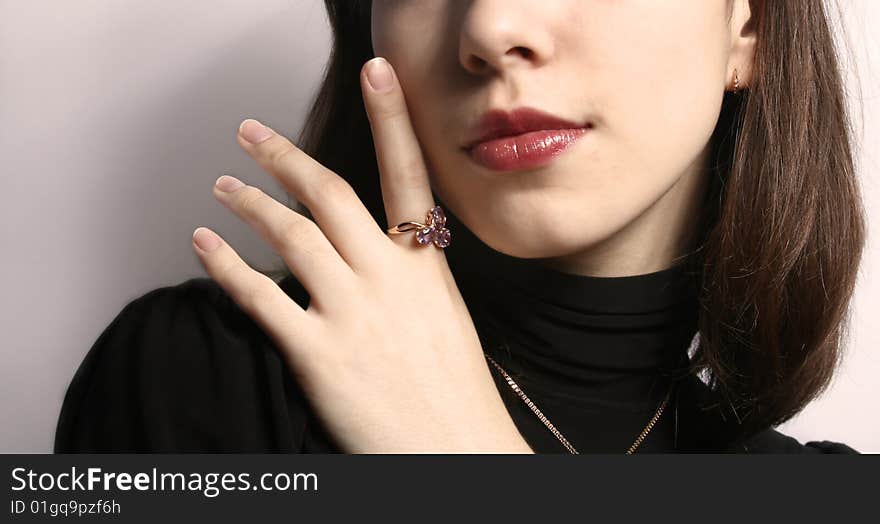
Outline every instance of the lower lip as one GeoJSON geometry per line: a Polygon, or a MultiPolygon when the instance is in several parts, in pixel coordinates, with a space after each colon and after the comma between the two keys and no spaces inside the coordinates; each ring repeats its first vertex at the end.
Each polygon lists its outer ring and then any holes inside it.
{"type": "Polygon", "coordinates": [[[530,132],[514,136],[509,136],[478,143],[469,150],[470,157],[477,163],[489,169],[497,171],[514,171],[541,167],[550,163],[558,156],[587,132],[588,128],[576,128],[574,129],[546,130],[530,132]]]}

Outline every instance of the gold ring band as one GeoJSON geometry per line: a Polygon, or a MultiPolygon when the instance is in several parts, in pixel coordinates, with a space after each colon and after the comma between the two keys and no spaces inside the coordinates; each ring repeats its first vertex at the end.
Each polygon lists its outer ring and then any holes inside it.
{"type": "Polygon", "coordinates": [[[412,221],[408,221],[397,225],[391,228],[386,231],[390,234],[398,234],[410,232],[419,229],[428,227],[427,225],[412,221]]]}
{"type": "Polygon", "coordinates": [[[425,223],[410,221],[403,222],[386,230],[388,234],[399,234],[411,232],[415,232],[415,237],[418,244],[423,245],[433,244],[437,247],[442,249],[448,246],[451,241],[451,234],[448,228],[445,227],[446,221],[445,213],[437,204],[427,211],[426,216],[425,223]]]}

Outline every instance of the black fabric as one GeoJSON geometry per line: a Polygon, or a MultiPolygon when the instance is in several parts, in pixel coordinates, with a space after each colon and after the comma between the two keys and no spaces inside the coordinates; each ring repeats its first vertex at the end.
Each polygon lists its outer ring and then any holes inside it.
{"type": "MultiPolygon", "coordinates": [[[[625,453],[648,422],[671,386],[671,401],[636,452],[858,453],[855,449],[839,442],[813,441],[804,444],[771,428],[744,441],[733,441],[733,419],[722,411],[706,385],[695,375],[682,374],[696,327],[696,291],[684,265],[639,276],[608,278],[588,277],[552,270],[534,262],[507,256],[489,248],[458,223],[447,251],[449,262],[484,339],[484,348],[507,372],[580,453],[625,453]]],[[[198,278],[149,292],[130,302],[98,337],[69,384],[58,421],[54,447],[56,452],[248,452],[327,453],[339,451],[281,360],[272,342],[211,278],[198,278]]],[[[564,453],[568,452],[492,367],[498,388],[518,428],[537,453],[564,453]]],[[[309,296],[292,276],[281,282],[282,288],[299,304],[307,307],[309,296]]]]}

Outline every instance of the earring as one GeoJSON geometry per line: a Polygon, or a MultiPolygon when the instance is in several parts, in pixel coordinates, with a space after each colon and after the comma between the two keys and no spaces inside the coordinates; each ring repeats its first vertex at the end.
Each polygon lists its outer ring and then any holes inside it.
{"type": "Polygon", "coordinates": [[[734,72],[734,85],[733,94],[737,94],[739,90],[739,82],[738,71],[735,67],[734,72]]]}

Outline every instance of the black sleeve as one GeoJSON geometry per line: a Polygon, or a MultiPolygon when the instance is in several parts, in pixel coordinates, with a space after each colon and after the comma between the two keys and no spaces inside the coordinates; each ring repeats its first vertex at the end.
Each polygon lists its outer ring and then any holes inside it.
{"type": "Polygon", "coordinates": [[[55,453],[86,452],[298,452],[303,449],[307,424],[311,424],[308,405],[272,342],[211,278],[194,278],[177,285],[156,289],[130,302],[101,333],[78,368],[65,395],[56,430],[54,446],[55,453]]]}
{"type": "Polygon", "coordinates": [[[771,428],[763,431],[741,444],[742,448],[736,451],[748,453],[806,454],[860,454],[857,450],[843,443],[825,440],[815,441],[809,441],[803,444],[796,439],[771,428]]]}

